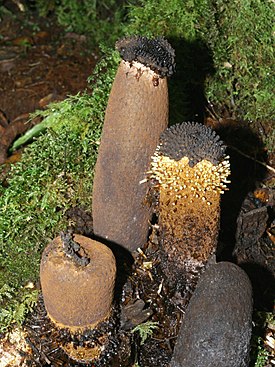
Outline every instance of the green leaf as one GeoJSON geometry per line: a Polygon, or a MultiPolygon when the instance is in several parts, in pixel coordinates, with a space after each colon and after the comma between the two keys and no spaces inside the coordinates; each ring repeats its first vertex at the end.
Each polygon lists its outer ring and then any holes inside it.
{"type": "Polygon", "coordinates": [[[159,323],[158,322],[148,321],[147,322],[137,325],[131,332],[133,333],[138,332],[141,338],[141,345],[143,345],[149,336],[150,337],[151,337],[155,329],[158,329],[159,325],[158,327],[159,323]]]}

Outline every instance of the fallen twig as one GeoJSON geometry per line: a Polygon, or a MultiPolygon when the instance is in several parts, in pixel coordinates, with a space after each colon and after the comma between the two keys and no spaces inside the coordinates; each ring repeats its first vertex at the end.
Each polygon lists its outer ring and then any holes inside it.
{"type": "Polygon", "coordinates": [[[252,157],[241,151],[237,148],[233,146],[229,145],[229,147],[237,152],[243,156],[251,160],[252,160],[268,169],[269,170],[275,173],[275,168],[272,167],[264,162],[260,161],[255,158],[252,157]]]}

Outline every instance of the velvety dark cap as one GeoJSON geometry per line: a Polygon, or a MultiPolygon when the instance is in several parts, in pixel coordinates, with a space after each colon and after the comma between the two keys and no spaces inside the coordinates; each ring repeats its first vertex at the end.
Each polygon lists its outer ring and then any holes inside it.
{"type": "Polygon", "coordinates": [[[225,151],[226,147],[215,132],[211,128],[196,122],[182,122],[184,123],[174,125],[167,129],[161,134],[158,154],[168,157],[177,161],[184,157],[188,157],[190,166],[192,167],[199,162],[205,159],[216,165],[222,161],[225,155],[225,151]]]}
{"type": "Polygon", "coordinates": [[[159,37],[152,39],[142,36],[133,36],[127,37],[121,39],[116,42],[116,48],[119,52],[123,60],[130,62],[136,61],[150,68],[162,77],[170,76],[174,73],[175,69],[175,52],[167,40],[162,37],[159,37]]]}

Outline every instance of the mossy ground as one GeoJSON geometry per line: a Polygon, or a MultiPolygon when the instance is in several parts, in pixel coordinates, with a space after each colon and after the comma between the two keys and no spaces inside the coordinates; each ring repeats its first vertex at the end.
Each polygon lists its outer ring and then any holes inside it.
{"type": "MultiPolygon", "coordinates": [[[[43,13],[43,6],[51,4],[51,8],[45,8],[44,13],[56,11],[59,21],[70,31],[86,32],[93,37],[96,28],[100,30],[93,42],[108,44],[102,50],[103,59],[99,63],[89,84],[91,88],[85,93],[51,106],[41,114],[48,125],[47,131],[25,148],[21,161],[12,167],[5,186],[0,186],[0,297],[1,304],[0,319],[0,331],[4,331],[15,321],[22,322],[25,314],[31,307],[37,294],[28,287],[29,282],[35,283],[38,279],[39,263],[42,250],[51,239],[68,226],[65,213],[69,208],[80,206],[87,210],[91,210],[93,172],[108,96],[119,58],[110,48],[116,38],[129,34],[139,34],[151,36],[163,35],[167,37],[176,50],[177,60],[177,74],[170,82],[170,122],[174,123],[189,119],[202,120],[207,109],[211,109],[219,119],[225,115],[240,121],[246,120],[253,128],[259,120],[264,125],[272,120],[275,108],[273,96],[272,69],[274,62],[272,38],[274,2],[257,0],[232,1],[228,3],[218,0],[165,1],[143,0],[126,4],[109,0],[103,15],[95,5],[92,13],[87,11],[92,1],[84,1],[80,10],[77,1],[65,0],[58,3],[41,0],[36,3],[43,13]],[[91,21],[96,22],[97,27],[91,27],[91,21]]],[[[274,151],[274,125],[265,141],[270,153],[274,151]]]]}

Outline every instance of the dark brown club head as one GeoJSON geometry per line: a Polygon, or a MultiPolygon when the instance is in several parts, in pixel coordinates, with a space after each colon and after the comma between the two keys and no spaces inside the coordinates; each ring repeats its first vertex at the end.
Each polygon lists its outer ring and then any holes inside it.
{"type": "Polygon", "coordinates": [[[152,159],[151,165],[150,178],[154,179],[162,186],[178,192],[179,196],[183,188],[191,189],[194,194],[204,197],[205,191],[217,191],[221,193],[226,189],[227,178],[230,173],[228,157],[225,154],[226,147],[215,132],[210,128],[195,122],[183,122],[185,123],[175,125],[165,130],[160,137],[160,142],[152,159]]]}
{"type": "Polygon", "coordinates": [[[206,159],[216,166],[225,156],[225,151],[226,147],[215,132],[210,128],[201,124],[193,122],[184,122],[181,124],[177,124],[172,126],[161,134],[158,153],[171,159],[178,161],[184,157],[188,157],[190,167],[192,167],[199,162],[206,159]]]}
{"type": "Polygon", "coordinates": [[[162,78],[168,76],[172,76],[175,70],[175,51],[164,37],[159,37],[152,39],[142,36],[132,36],[130,37],[126,37],[116,42],[116,48],[119,52],[123,60],[131,63],[135,61],[140,63],[147,67],[148,67],[156,73],[162,78]]]}

